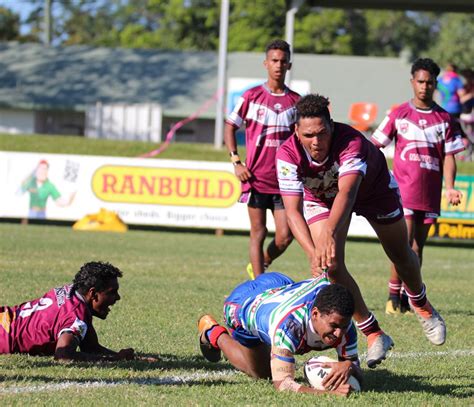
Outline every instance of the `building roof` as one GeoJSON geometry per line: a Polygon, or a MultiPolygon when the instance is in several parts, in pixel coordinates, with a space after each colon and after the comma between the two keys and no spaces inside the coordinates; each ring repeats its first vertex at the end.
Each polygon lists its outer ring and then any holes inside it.
{"type": "MultiPolygon", "coordinates": [[[[133,49],[103,48],[84,46],[53,47],[40,44],[23,44],[11,42],[0,44],[0,106],[19,109],[85,110],[86,106],[97,102],[108,103],[158,103],[162,105],[164,115],[170,117],[186,117],[194,112],[216,93],[218,56],[216,52],[187,52],[133,49]]],[[[331,97],[333,116],[338,120],[346,119],[350,103],[361,101],[376,102],[380,108],[379,117],[393,104],[406,100],[411,94],[409,83],[409,64],[400,58],[390,58],[297,54],[293,58],[292,80],[309,80],[312,91],[331,97]]],[[[234,77],[265,78],[266,74],[262,64],[264,57],[263,53],[229,53],[228,58],[228,78],[234,77]]],[[[215,118],[215,104],[201,116],[208,118],[215,118]]]]}

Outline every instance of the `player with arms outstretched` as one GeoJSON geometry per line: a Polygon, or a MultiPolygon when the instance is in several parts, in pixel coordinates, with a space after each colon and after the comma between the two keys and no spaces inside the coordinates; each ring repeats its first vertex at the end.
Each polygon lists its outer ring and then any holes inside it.
{"type": "Polygon", "coordinates": [[[59,360],[73,360],[86,361],[109,360],[128,360],[134,358],[134,350],[130,348],[115,352],[99,344],[97,334],[92,324],[93,315],[101,319],[106,319],[112,305],[120,300],[118,278],[122,276],[121,270],[108,263],[96,262],[90,262],[83,265],[76,275],[72,284],[61,286],[48,291],[43,297],[12,307],[4,306],[0,308],[0,354],[22,353],[33,355],[53,356],[59,360]]]}
{"type": "Polygon", "coordinates": [[[357,334],[351,320],[354,309],[354,300],[349,291],[342,286],[330,284],[326,276],[295,283],[288,277],[280,273],[273,272],[263,274],[236,287],[224,303],[224,317],[228,330],[208,314],[200,318],[198,325],[201,350],[205,358],[215,363],[221,358],[221,351],[233,366],[254,378],[271,378],[276,389],[280,391],[290,391],[310,393],[329,393],[346,396],[350,393],[350,387],[347,381],[352,374],[361,382],[362,378],[357,351],[357,334]],[[295,381],[295,355],[314,351],[320,351],[334,347],[338,355],[338,362],[327,363],[324,367],[332,367],[332,371],[323,382],[326,390],[322,391],[301,384],[295,381]]]}
{"type": "Polygon", "coordinates": [[[286,250],[292,240],[278,186],[275,167],[275,155],[278,148],[293,133],[295,118],[294,105],[300,96],[285,85],[286,72],[291,68],[289,44],[282,40],[273,40],[266,48],[266,56],[264,63],[269,79],[263,84],[249,89],[239,99],[233,111],[226,121],[224,139],[235,169],[235,174],[242,183],[242,194],[239,201],[247,204],[251,227],[249,248],[250,262],[246,269],[251,279],[263,273],[266,267],[286,250]],[[245,123],[246,129],[246,159],[244,164],[238,155],[236,139],[236,131],[245,123]],[[275,221],[275,237],[264,252],[263,248],[264,241],[267,234],[266,221],[267,208],[272,211],[275,221]]]}
{"type": "Polygon", "coordinates": [[[428,301],[421,275],[418,258],[409,245],[405,222],[396,182],[389,172],[385,158],[381,152],[358,131],[347,125],[332,121],[328,108],[329,100],[323,96],[311,94],[304,97],[296,104],[297,118],[295,134],[284,143],[277,153],[277,168],[280,187],[289,223],[295,237],[302,247],[310,260],[313,277],[327,269],[331,280],[347,287],[354,297],[356,305],[354,315],[358,327],[368,339],[367,365],[372,369],[382,361],[393,344],[392,339],[381,330],[375,317],[368,309],[357,284],[348,271],[345,264],[345,246],[352,213],[364,216],[375,231],[386,253],[395,266],[405,284],[415,312],[420,316],[425,334],[433,344],[440,345],[445,342],[446,330],[444,321],[428,301]]]}
{"type": "MultiPolygon", "coordinates": [[[[440,203],[443,177],[445,181],[445,196],[449,204],[458,205],[461,201],[462,193],[454,188],[456,173],[455,154],[463,150],[464,146],[457,124],[451,115],[434,102],[433,97],[440,69],[432,59],[417,59],[411,67],[411,83],[413,90],[413,98],[392,111],[382,122],[371,138],[376,146],[383,148],[395,140],[394,175],[400,189],[409,240],[412,248],[418,256],[421,267],[423,256],[423,250],[431,225],[435,223],[440,214],[440,203]]],[[[402,289],[402,282],[393,263],[389,283],[389,298],[386,305],[386,314],[405,313],[409,311],[408,299],[402,289]]]]}

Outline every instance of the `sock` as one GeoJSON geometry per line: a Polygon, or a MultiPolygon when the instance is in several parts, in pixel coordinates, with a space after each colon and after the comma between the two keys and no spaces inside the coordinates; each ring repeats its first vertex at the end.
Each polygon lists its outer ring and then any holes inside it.
{"type": "Polygon", "coordinates": [[[389,298],[393,299],[397,299],[400,297],[400,293],[402,288],[402,283],[400,279],[396,278],[397,279],[390,278],[388,283],[389,293],[389,298]]]}
{"type": "Polygon", "coordinates": [[[205,335],[212,347],[219,349],[218,345],[217,344],[218,339],[222,334],[227,333],[227,331],[223,326],[219,325],[214,325],[213,327],[206,331],[205,335]]]}
{"type": "Polygon", "coordinates": [[[403,306],[409,308],[408,296],[404,287],[402,287],[400,294],[400,303],[403,308],[403,306]]]}
{"type": "Polygon", "coordinates": [[[380,328],[377,320],[373,314],[369,312],[369,317],[364,321],[360,323],[356,323],[357,328],[365,335],[368,337],[373,334],[378,334],[374,336],[377,336],[383,333],[383,332],[380,328]]]}
{"type": "Polygon", "coordinates": [[[410,300],[411,304],[415,307],[417,308],[421,308],[425,306],[427,303],[429,306],[429,302],[427,301],[425,284],[423,284],[421,291],[418,293],[411,292],[407,287],[405,287],[405,291],[410,300]]]}

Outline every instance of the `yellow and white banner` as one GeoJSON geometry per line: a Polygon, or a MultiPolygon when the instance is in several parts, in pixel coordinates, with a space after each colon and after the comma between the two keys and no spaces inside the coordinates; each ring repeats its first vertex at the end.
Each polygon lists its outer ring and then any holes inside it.
{"type": "MultiPolygon", "coordinates": [[[[234,175],[232,164],[217,162],[72,155],[5,152],[0,151],[0,183],[2,192],[0,202],[0,217],[75,221],[89,214],[98,212],[102,208],[115,212],[127,224],[238,230],[250,230],[246,204],[237,203],[240,193],[240,183],[234,175]]],[[[463,213],[450,214],[456,218],[461,218],[468,223],[474,219],[472,193],[473,177],[459,177],[466,185],[466,206],[459,210],[463,213]]],[[[349,232],[350,236],[375,237],[375,233],[365,219],[354,214],[349,232]]],[[[473,238],[472,233],[453,233],[454,228],[459,228],[454,219],[450,219],[450,230],[442,237],[459,238],[473,238]]],[[[268,230],[274,231],[273,217],[268,214],[268,230]]],[[[444,219],[449,214],[444,206],[444,219]]],[[[436,234],[441,236],[444,229],[436,234]]]]}

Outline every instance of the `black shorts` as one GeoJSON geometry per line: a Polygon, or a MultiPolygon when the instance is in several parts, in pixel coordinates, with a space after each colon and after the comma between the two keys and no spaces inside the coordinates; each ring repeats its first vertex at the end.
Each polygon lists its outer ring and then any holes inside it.
{"type": "Polygon", "coordinates": [[[280,194],[276,194],[260,193],[253,190],[242,194],[238,202],[245,203],[250,207],[254,208],[276,210],[280,210],[284,209],[283,199],[280,194]]]}

